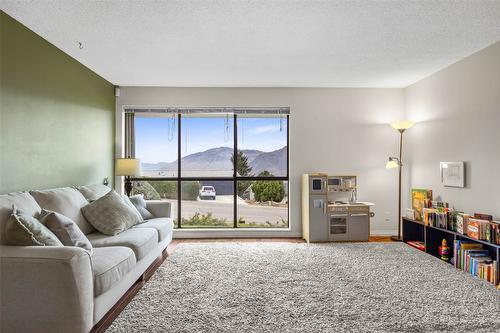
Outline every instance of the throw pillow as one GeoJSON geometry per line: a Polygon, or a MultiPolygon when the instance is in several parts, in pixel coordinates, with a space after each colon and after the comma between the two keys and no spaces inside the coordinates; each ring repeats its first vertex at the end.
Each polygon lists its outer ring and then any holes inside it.
{"type": "Polygon", "coordinates": [[[140,222],[139,223],[145,222],[142,216],[135,206],[134,205],[130,200],[130,198],[126,195],[122,195],[123,200],[134,212],[138,217],[140,222]]]}
{"type": "Polygon", "coordinates": [[[126,230],[139,222],[138,216],[124,202],[120,195],[114,191],[112,191],[96,200],[81,208],[81,210],[86,219],[100,232],[107,235],[115,235],[126,230]]]}
{"type": "Polygon", "coordinates": [[[67,217],[59,213],[43,209],[41,214],[39,218],[41,223],[46,226],[49,230],[53,232],[62,243],[63,245],[67,246],[71,246],[80,247],[86,250],[90,253],[92,253],[92,246],[90,242],[77,225],[74,221],[67,217]]]}
{"type": "Polygon", "coordinates": [[[30,193],[41,207],[41,208],[57,212],[66,216],[75,222],[86,235],[96,230],[92,226],[81,213],[81,208],[88,204],[88,200],[76,189],[68,187],[60,188],[32,191],[30,193]]]}
{"type": "Polygon", "coordinates": [[[153,214],[149,211],[147,210],[146,205],[147,207],[146,202],[142,194],[138,194],[131,197],[130,196],[130,200],[139,212],[143,219],[146,220],[154,218],[153,214]]]}
{"type": "Polygon", "coordinates": [[[14,207],[11,215],[7,221],[5,230],[6,234],[6,241],[9,245],[32,246],[64,246],[53,233],[39,221],[34,217],[19,210],[15,207],[14,207]]]}
{"type": "Polygon", "coordinates": [[[92,185],[87,185],[75,187],[86,199],[90,202],[94,201],[111,191],[111,188],[105,185],[101,184],[90,184],[92,185]]]}

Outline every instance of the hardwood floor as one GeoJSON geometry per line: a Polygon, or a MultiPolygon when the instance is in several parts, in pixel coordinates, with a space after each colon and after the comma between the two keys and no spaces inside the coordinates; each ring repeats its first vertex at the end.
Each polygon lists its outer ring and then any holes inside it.
{"type": "MultiPolygon", "coordinates": [[[[105,331],[118,316],[121,312],[130,302],[139,291],[168,257],[170,255],[174,252],[179,244],[184,243],[199,243],[222,242],[275,242],[298,243],[304,243],[305,241],[301,238],[207,238],[203,239],[174,239],[161,254],[138,280],[93,328],[90,333],[104,333],[105,331]]],[[[390,236],[371,236],[369,240],[371,242],[391,242],[390,236]]]]}
{"type": "Polygon", "coordinates": [[[391,236],[370,236],[369,241],[370,242],[394,242],[391,240],[391,236]]]}

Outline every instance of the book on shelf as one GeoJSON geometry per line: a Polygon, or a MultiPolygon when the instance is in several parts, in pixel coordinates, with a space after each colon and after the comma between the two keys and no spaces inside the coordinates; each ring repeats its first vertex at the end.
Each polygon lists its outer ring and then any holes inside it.
{"type": "Polygon", "coordinates": [[[462,269],[464,260],[463,259],[464,255],[464,251],[478,249],[482,249],[483,245],[472,241],[456,240],[454,242],[454,259],[455,267],[462,269]]]}
{"type": "Polygon", "coordinates": [[[478,213],[474,213],[473,218],[477,219],[486,220],[490,222],[493,220],[493,216],[488,214],[478,213]]]}
{"type": "Polygon", "coordinates": [[[419,221],[423,221],[423,209],[432,207],[432,190],[424,189],[412,189],[411,192],[412,204],[412,208],[415,213],[415,220],[419,221]]]}
{"type": "Polygon", "coordinates": [[[448,226],[449,212],[447,208],[445,210],[441,211],[437,209],[431,208],[423,208],[423,221],[425,225],[436,227],[444,229],[447,229],[448,226]]]}
{"type": "Polygon", "coordinates": [[[465,270],[472,274],[473,272],[472,268],[474,260],[478,260],[482,258],[482,259],[491,260],[491,257],[489,256],[489,252],[488,250],[480,249],[482,250],[477,249],[479,250],[465,250],[464,253],[464,259],[463,266],[464,270],[465,270]]]}
{"type": "Polygon", "coordinates": [[[491,236],[491,241],[492,243],[500,245],[500,222],[494,221],[492,221],[490,225],[491,230],[490,231],[491,236]]]}
{"type": "Polygon", "coordinates": [[[406,208],[405,218],[406,217],[410,219],[415,220],[415,211],[414,209],[406,208]]]}
{"type": "Polygon", "coordinates": [[[461,269],[477,277],[485,280],[495,285],[499,284],[498,264],[497,260],[493,260],[488,250],[484,248],[483,244],[476,243],[472,241],[454,240],[454,249],[453,261],[456,268],[461,269]]]}
{"type": "Polygon", "coordinates": [[[439,208],[422,208],[421,217],[421,221],[424,225],[452,231],[465,235],[473,239],[486,241],[490,243],[500,245],[500,222],[496,221],[490,220],[491,215],[479,214],[470,215],[465,213],[456,211],[446,207],[446,203],[437,205],[435,200],[432,205],[439,208]],[[479,216],[487,218],[485,219],[478,219],[479,216]]]}
{"type": "Polygon", "coordinates": [[[470,215],[465,213],[460,213],[456,215],[456,224],[457,228],[455,231],[461,234],[467,234],[467,231],[468,221],[470,217],[470,215]]]}
{"type": "Polygon", "coordinates": [[[408,241],[407,244],[413,247],[422,251],[425,251],[425,244],[421,241],[408,241]]]}
{"type": "Polygon", "coordinates": [[[440,209],[444,210],[445,208],[449,208],[449,204],[446,202],[442,201],[438,201],[432,200],[431,203],[431,207],[435,209],[440,209]]]}
{"type": "Polygon", "coordinates": [[[450,211],[448,225],[448,229],[454,231],[454,232],[458,232],[458,231],[457,221],[458,215],[465,213],[460,211],[455,210],[451,210],[453,211],[450,211]]]}
{"type": "Polygon", "coordinates": [[[467,235],[473,239],[489,241],[491,240],[490,233],[490,222],[486,220],[482,220],[474,218],[470,218],[468,221],[467,226],[467,235]]]}

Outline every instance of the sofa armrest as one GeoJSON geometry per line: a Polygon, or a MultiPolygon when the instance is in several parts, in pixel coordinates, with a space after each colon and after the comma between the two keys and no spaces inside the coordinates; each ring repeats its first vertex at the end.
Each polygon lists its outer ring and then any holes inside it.
{"type": "Polygon", "coordinates": [[[164,217],[171,217],[171,206],[170,202],[158,200],[149,200],[151,201],[146,201],[146,206],[147,210],[151,212],[152,215],[157,218],[164,217]]]}
{"type": "Polygon", "coordinates": [[[0,316],[1,320],[0,327],[0,332],[72,332],[85,333],[89,332],[93,325],[93,278],[90,255],[85,250],[75,247],[10,246],[0,245],[0,316]]]}

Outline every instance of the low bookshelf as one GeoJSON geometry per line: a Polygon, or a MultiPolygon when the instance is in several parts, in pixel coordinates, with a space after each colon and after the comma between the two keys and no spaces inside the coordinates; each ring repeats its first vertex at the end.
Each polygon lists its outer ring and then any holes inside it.
{"type": "MultiPolygon", "coordinates": [[[[418,241],[422,242],[424,246],[423,251],[439,259],[438,248],[441,244],[442,240],[446,239],[447,243],[450,248],[450,258],[453,258],[454,244],[454,240],[464,240],[482,244],[484,249],[488,251],[491,258],[497,262],[497,276],[500,272],[500,244],[494,244],[484,240],[478,240],[454,231],[427,225],[425,225],[422,221],[418,221],[404,217],[402,219],[402,236],[403,242],[407,243],[413,241],[418,241]]],[[[447,262],[451,264],[449,259],[447,262]]]]}

